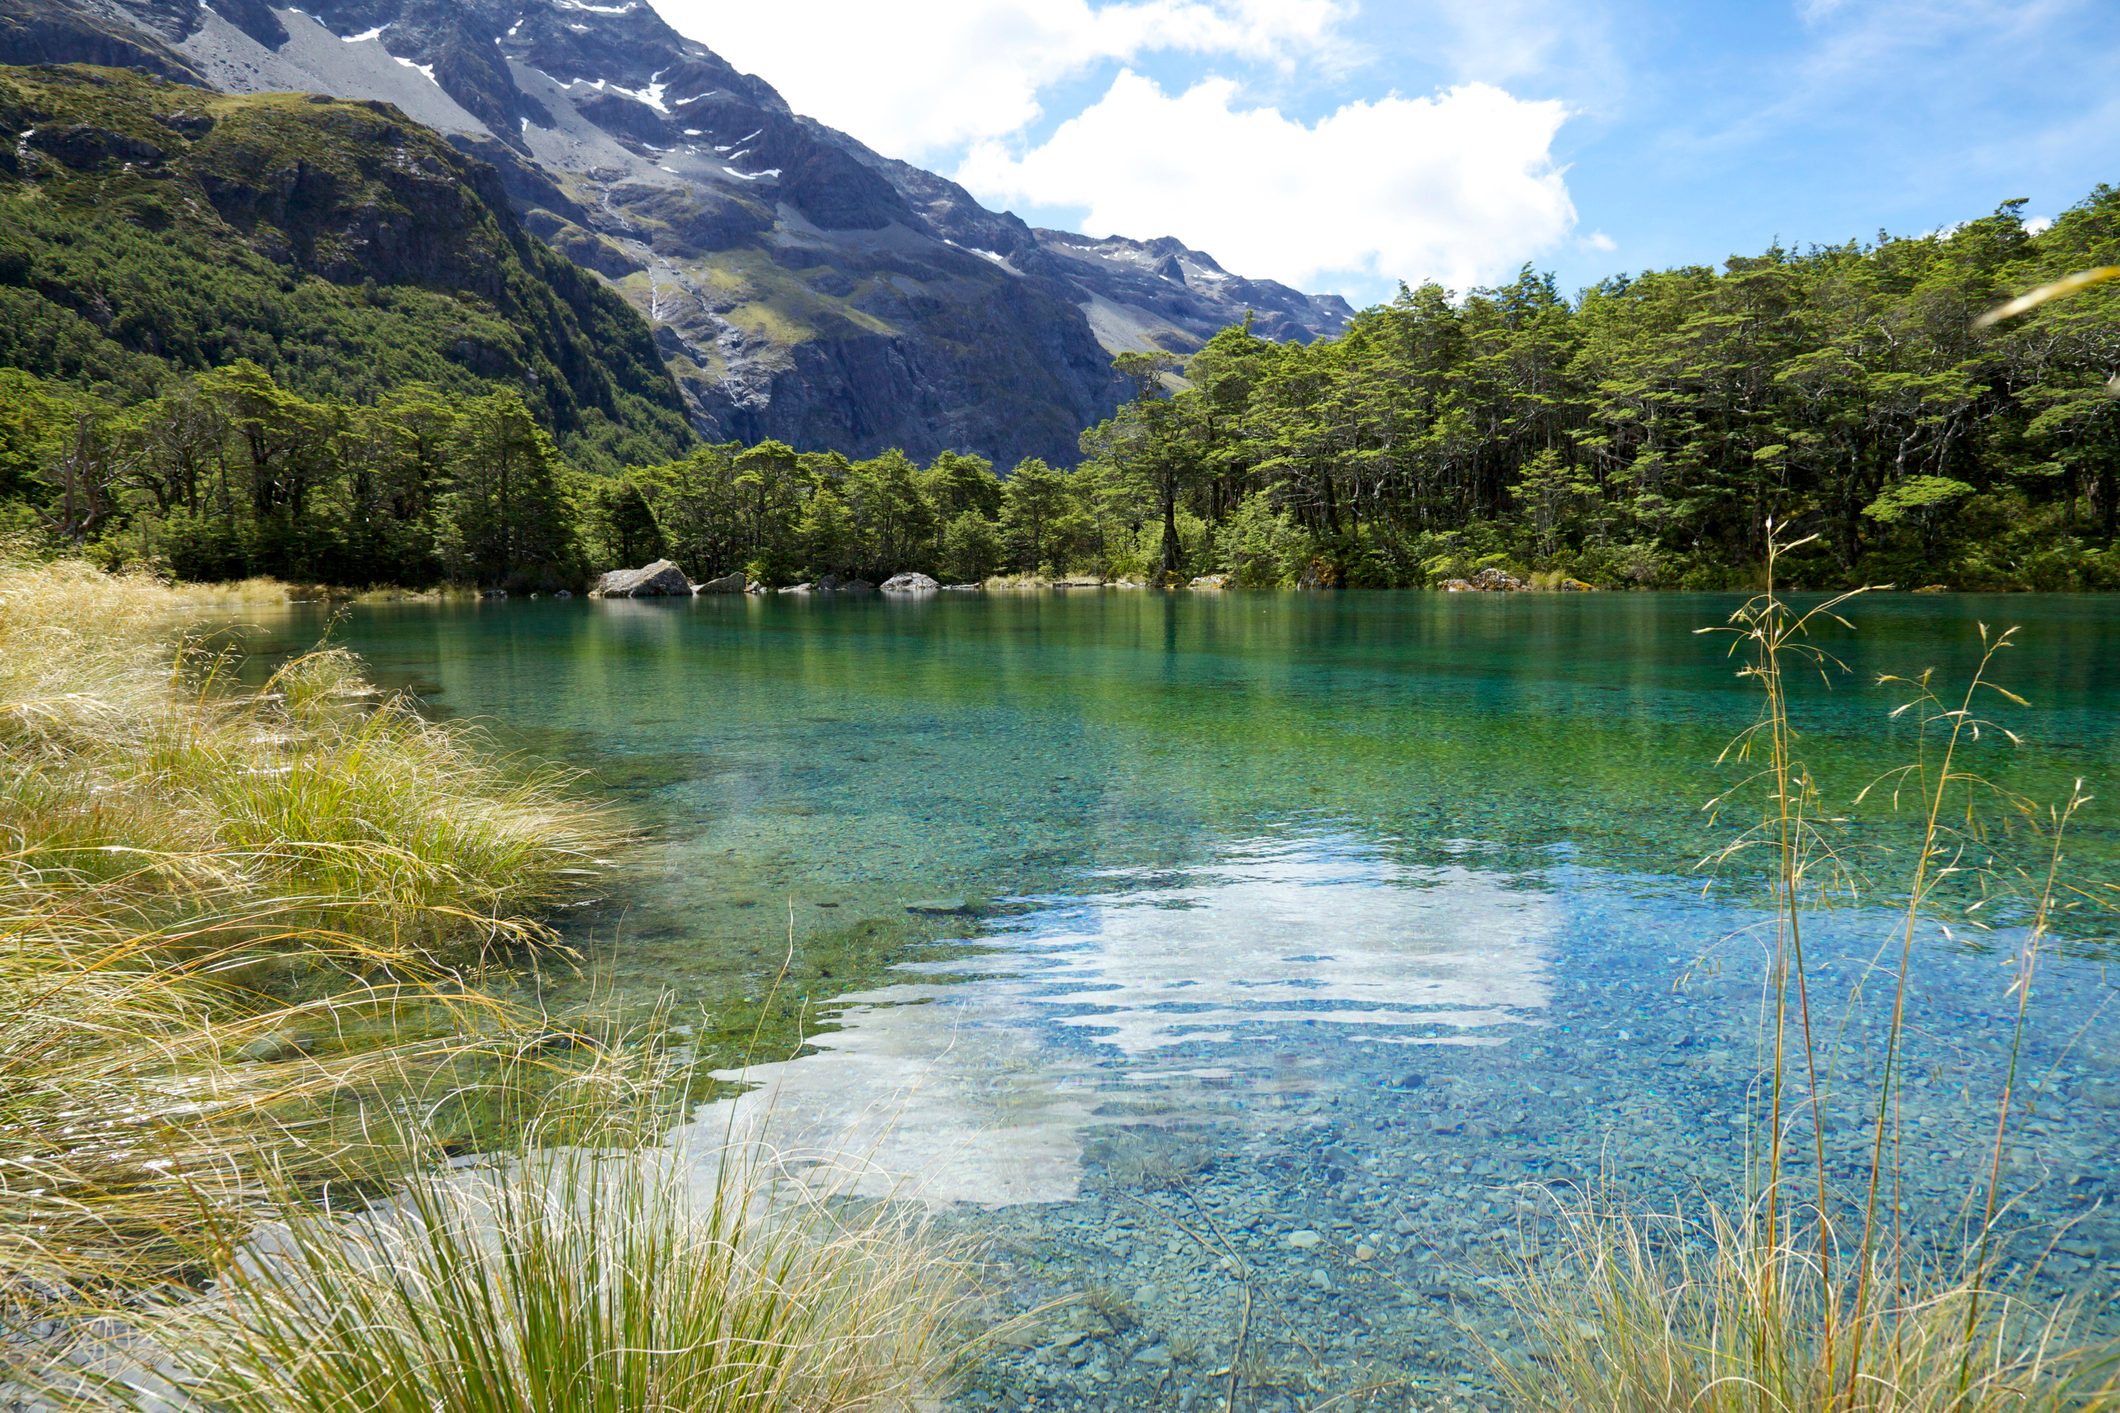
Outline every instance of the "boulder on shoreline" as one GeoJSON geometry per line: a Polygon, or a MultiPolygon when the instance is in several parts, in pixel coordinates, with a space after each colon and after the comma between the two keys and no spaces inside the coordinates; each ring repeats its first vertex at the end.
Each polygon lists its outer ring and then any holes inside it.
{"type": "Polygon", "coordinates": [[[691,592],[700,595],[727,594],[741,595],[747,592],[748,582],[746,575],[740,571],[698,584],[691,592]]]}
{"type": "Polygon", "coordinates": [[[937,580],[923,573],[905,572],[891,577],[881,587],[881,592],[894,595],[905,595],[928,594],[938,592],[941,587],[937,580]]]}
{"type": "Polygon", "coordinates": [[[656,561],[639,569],[612,571],[601,576],[591,593],[591,597],[606,598],[681,597],[690,595],[692,590],[682,570],[674,563],[665,559],[656,561]]]}
{"type": "Polygon", "coordinates": [[[1191,590],[1210,591],[1226,590],[1229,585],[1229,576],[1224,574],[1215,574],[1195,577],[1188,586],[1191,590]]]}
{"type": "Polygon", "coordinates": [[[1469,579],[1450,579],[1437,586],[1445,592],[1519,592],[1527,590],[1529,586],[1522,580],[1496,567],[1489,566],[1480,570],[1469,579]]]}
{"type": "Polygon", "coordinates": [[[850,593],[876,593],[877,586],[868,581],[856,578],[844,582],[838,586],[839,592],[850,593]]]}

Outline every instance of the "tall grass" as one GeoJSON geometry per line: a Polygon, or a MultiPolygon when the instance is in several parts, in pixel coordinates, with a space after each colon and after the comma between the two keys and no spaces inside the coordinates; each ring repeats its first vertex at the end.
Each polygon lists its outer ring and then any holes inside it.
{"type": "Polygon", "coordinates": [[[326,1174],[374,1147],[357,1134],[362,1106],[415,1073],[446,1073],[455,1055],[510,1028],[497,1006],[466,983],[471,969],[493,945],[545,942],[534,911],[577,890],[621,829],[606,813],[570,797],[565,780],[494,759],[474,732],[437,726],[364,685],[350,656],[331,651],[296,660],[255,691],[233,685],[229,659],[187,643],[186,624],[272,598],[265,586],[191,592],[65,563],[0,567],[0,1008],[0,1272],[45,1283],[151,1273],[181,1248],[183,1233],[216,1205],[253,1196],[265,1164],[326,1174]]]}
{"type": "Polygon", "coordinates": [[[1855,793],[1848,808],[1879,799],[1912,822],[1910,845],[1869,844],[1901,877],[1853,864],[1824,788],[1804,763],[1792,684],[1801,673],[1842,668],[1813,638],[1856,594],[1800,609],[1778,595],[1773,572],[1781,556],[1807,542],[1780,543],[1771,524],[1766,589],[1734,613],[1725,631],[1762,700],[1759,718],[1723,755],[1748,771],[1710,806],[1719,812],[1757,805],[1757,820],[1708,862],[1720,869],[1763,851],[1773,902],[1759,1090],[1765,1109],[1735,1205],[1645,1214],[1611,1194],[1562,1204],[1559,1242],[1531,1253],[1511,1290],[1530,1355],[1498,1354],[1499,1377],[1527,1409],[1896,1411],[2120,1407],[2120,1356],[2076,1345],[2077,1315],[1997,1289],[2002,1172],[2036,966],[2064,895],[2064,838],[2085,799],[2080,782],[2066,802],[2041,811],[1983,774],[1971,754],[1982,742],[2017,738],[1983,713],[1990,701],[2026,705],[1994,679],[2014,634],[1981,628],[1982,658],[1964,684],[1950,694],[1929,675],[1879,680],[1904,698],[1892,717],[1914,723],[1913,757],[1855,793]],[[1970,1230],[1911,1231],[1899,1199],[1907,1002],[1927,925],[1948,915],[1965,922],[1976,907],[2006,916],[2018,939],[2011,984],[2017,1005],[1985,1176],[1964,1195],[1970,1230]],[[1899,919],[1880,957],[1891,1000],[1872,1093],[1836,1111],[1832,1090],[1832,1019],[1820,1014],[1803,946],[1806,917],[1835,895],[1878,895],[1895,898],[1899,919]],[[2010,872],[1996,867],[1999,835],[2040,842],[2043,863],[2010,872]],[[1837,1184],[1827,1155],[1851,1146],[1861,1155],[1853,1183],[1837,1184]],[[1809,1158],[1812,1179],[1799,1191],[1791,1172],[1797,1151],[1809,1158]]]}
{"type": "Polygon", "coordinates": [[[377,695],[350,654],[327,650],[291,662],[256,691],[232,687],[230,658],[181,640],[185,620],[216,609],[197,593],[62,565],[0,568],[0,840],[14,891],[97,884],[99,906],[132,901],[153,914],[182,911],[192,889],[211,891],[223,912],[248,903],[277,916],[293,898],[397,951],[510,931],[510,923],[570,894],[620,832],[607,814],[572,797],[567,778],[501,758],[477,732],[425,722],[402,700],[377,695]]]}
{"type": "Polygon", "coordinates": [[[31,1387],[56,1406],[162,1408],[172,1395],[225,1410],[560,1409],[847,1410],[907,1406],[943,1374],[956,1270],[888,1209],[789,1201],[755,1153],[715,1164],[703,1190],[668,1151],[640,1145],[680,1086],[628,1049],[558,1036],[480,988],[484,966],[556,942],[538,914],[590,888],[624,828],[559,774],[500,756],[476,730],[435,724],[369,686],[349,654],[321,650],[245,688],[234,657],[185,638],[187,628],[284,595],[269,584],[186,591],[66,563],[0,565],[0,1327],[0,1401],[31,1387]],[[512,1128],[505,1162],[453,1167],[462,1114],[483,1106],[512,1128]]]}
{"type": "Polygon", "coordinates": [[[1766,1230],[1761,1207],[1645,1212],[1622,1203],[1582,1202],[1563,1206],[1559,1236],[1509,1289],[1518,1321],[1534,1338],[1535,1357],[1508,1355],[1495,1362],[1510,1407],[1556,1413],[1752,1413],[1975,1413],[2002,1409],[2041,1413],[2120,1408],[2111,1358],[2082,1349],[2072,1337],[2077,1311],[1989,1291],[1971,1269],[1880,1258],[1878,1288],[1889,1294],[1858,1303],[1827,1278],[1808,1243],[1766,1230]]]}
{"type": "Polygon", "coordinates": [[[351,1214],[300,1208],[244,1248],[203,1297],[175,1300],[99,1330],[97,1347],[73,1362],[105,1372],[72,1380],[71,1398],[86,1408],[146,1413],[178,1391],[194,1405],[237,1413],[359,1409],[366,1413],[614,1413],[624,1410],[683,1410],[687,1413],[833,1413],[920,1407],[948,1378],[963,1287],[914,1219],[892,1208],[789,1199],[756,1151],[733,1151],[698,1174],[670,1149],[599,1150],[565,1143],[572,1126],[531,1126],[507,1160],[457,1171],[429,1168],[386,1203],[351,1214]]]}

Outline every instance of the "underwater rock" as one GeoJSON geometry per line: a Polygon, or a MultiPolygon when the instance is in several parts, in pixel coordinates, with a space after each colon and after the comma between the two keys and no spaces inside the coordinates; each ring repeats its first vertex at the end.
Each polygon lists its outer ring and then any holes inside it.
{"type": "Polygon", "coordinates": [[[976,906],[971,900],[963,898],[942,898],[910,902],[905,905],[907,913],[932,916],[967,916],[977,911],[976,906]]]}

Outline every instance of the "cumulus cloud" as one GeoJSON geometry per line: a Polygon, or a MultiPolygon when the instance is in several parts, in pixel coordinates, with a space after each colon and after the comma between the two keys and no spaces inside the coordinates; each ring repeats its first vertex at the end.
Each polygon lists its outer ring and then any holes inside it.
{"type": "Polygon", "coordinates": [[[776,0],[769,4],[727,5],[705,0],[654,0],[672,26],[775,85],[797,110],[848,131],[889,155],[918,160],[1023,130],[1042,116],[1041,98],[1052,86],[1102,65],[1162,52],[1222,56],[1280,67],[1338,52],[1340,26],[1355,12],[1355,0],[1005,0],[924,0],[917,6],[878,4],[873,0],[776,0]]]}
{"type": "Polygon", "coordinates": [[[1083,210],[1089,235],[1174,236],[1211,253],[1229,269],[1312,288],[1331,284],[1364,298],[1385,281],[1435,279],[1457,289],[1492,279],[1571,235],[1577,215],[1551,148],[1568,111],[1557,101],[1525,101],[1489,84],[1465,84],[1433,96],[1350,103],[1310,124],[1268,107],[1242,107],[1235,82],[1210,78],[1175,96],[1136,72],[1121,72],[1104,97],[1027,151],[990,141],[976,145],[956,176],[984,200],[1083,210]]]}

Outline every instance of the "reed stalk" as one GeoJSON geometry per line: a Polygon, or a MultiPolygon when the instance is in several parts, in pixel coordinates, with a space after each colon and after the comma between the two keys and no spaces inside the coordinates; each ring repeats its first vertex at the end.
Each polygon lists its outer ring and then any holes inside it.
{"type": "Polygon", "coordinates": [[[1860,896],[1872,877],[1847,860],[1819,785],[1802,761],[1791,682],[1792,666],[1815,668],[1829,682],[1846,668],[1812,638],[1855,594],[1799,611],[1777,593],[1776,562],[1805,541],[1779,542],[1770,523],[1766,586],[1722,627],[1762,695],[1761,715],[1720,758],[1758,766],[1708,805],[1717,814],[1763,795],[1761,817],[1705,862],[1721,870],[1752,850],[1769,849],[1773,919],[1760,1075],[1767,1111],[1763,1167],[1734,1213],[1710,1201],[1698,1213],[1642,1211],[1612,1191],[1560,1203],[1560,1242],[1526,1253],[1510,1292],[1532,1355],[1495,1351],[1493,1363],[1515,1406],[1551,1410],[1705,1410],[1710,1413],[1923,1413],[2120,1408],[2120,1355],[2073,1341],[2081,1311],[1997,1287],[1998,1223],[2004,1204],[2002,1164],[2030,1017],[2030,990],[2065,887],[2063,839],[2087,798],[2081,785],[2045,816],[1967,764],[1969,748],[1988,734],[2017,737],[1978,713],[1991,696],[2021,707],[2025,701],[1994,680],[1994,665],[2016,636],[1980,628],[1982,654],[1961,695],[1944,700],[1930,675],[1880,678],[1879,686],[1911,690],[1892,718],[1914,715],[1919,727],[1913,761],[1881,776],[1852,797],[1855,807],[1876,795],[1917,805],[1907,876],[1888,948],[1892,992],[1874,1103],[1849,1134],[1866,1158],[1855,1192],[1841,1194],[1830,1180],[1826,1080],[1804,951],[1806,913],[1838,891],[1860,896]],[[1908,998],[1923,924],[1945,906],[1944,890],[1977,881],[1986,907],[2003,888],[2024,899],[2012,985],[2016,1009],[1984,1179],[1966,1194],[1979,1222],[1953,1253],[1946,1233],[1908,1233],[1898,1189],[1908,998]],[[1817,1217],[1806,1235],[1783,1203],[1788,1094],[1799,1047],[1808,1091],[1817,1217]],[[1983,800],[2045,839],[2044,867],[2020,869],[2021,890],[1969,850],[1991,841],[1983,800]],[[1851,1250],[1841,1248],[1837,1213],[1860,1209],[1851,1250]]]}

